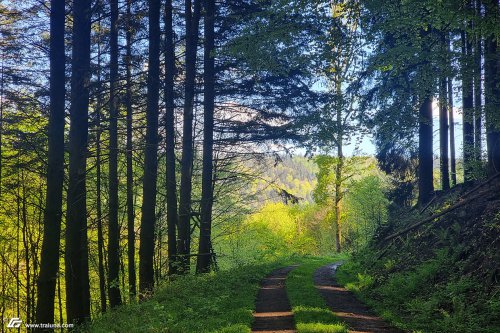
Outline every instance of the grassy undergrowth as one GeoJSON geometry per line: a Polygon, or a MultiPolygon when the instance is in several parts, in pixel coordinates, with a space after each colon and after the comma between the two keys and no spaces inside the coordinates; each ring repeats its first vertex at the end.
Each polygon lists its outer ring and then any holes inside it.
{"type": "Polygon", "coordinates": [[[348,332],[347,328],[338,319],[328,308],[325,302],[313,284],[313,272],[320,267],[344,258],[336,257],[338,258],[306,258],[300,261],[300,266],[290,273],[286,281],[287,293],[291,304],[298,333],[341,333],[348,332]]]}
{"type": "Polygon", "coordinates": [[[444,249],[436,250],[435,256],[405,270],[393,271],[391,261],[382,261],[366,269],[366,265],[357,261],[352,261],[344,265],[338,270],[337,277],[338,281],[348,289],[356,293],[359,298],[373,307],[378,314],[395,325],[407,331],[423,333],[432,332],[454,333],[459,332],[468,333],[489,333],[500,332],[500,291],[492,292],[485,292],[482,281],[466,276],[456,274],[457,259],[450,249],[444,249]]]}
{"type": "Polygon", "coordinates": [[[95,320],[85,331],[90,332],[163,332],[176,333],[199,332],[243,333],[250,332],[255,299],[261,279],[273,269],[287,264],[286,260],[277,262],[255,265],[243,266],[239,268],[201,276],[188,276],[179,278],[160,287],[152,298],[138,304],[125,305],[108,312],[95,320]]]}
{"type": "Polygon", "coordinates": [[[287,290],[294,314],[298,333],[343,333],[348,331],[331,312],[314,286],[312,277],[315,270],[322,266],[344,258],[325,258],[307,257],[303,258],[283,259],[275,262],[256,265],[250,265],[203,276],[187,276],[178,278],[159,287],[153,297],[141,303],[125,305],[103,314],[81,331],[88,332],[158,332],[181,333],[197,332],[204,333],[241,333],[250,332],[253,319],[252,313],[255,306],[255,299],[262,278],[275,268],[293,264],[300,265],[289,274],[286,283],[287,290]]]}

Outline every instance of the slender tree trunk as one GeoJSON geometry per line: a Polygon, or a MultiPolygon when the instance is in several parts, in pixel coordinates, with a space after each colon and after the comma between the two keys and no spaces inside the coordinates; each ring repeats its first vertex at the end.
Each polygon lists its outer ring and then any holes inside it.
{"type": "Polygon", "coordinates": [[[215,8],[215,0],[205,0],[204,33],[204,130],[203,153],[202,187],[201,210],[200,233],[197,267],[197,273],[205,273],[210,271],[212,258],[211,251],[212,210],[213,202],[213,152],[214,118],[215,86],[214,34],[215,8]]]}
{"type": "MultiPolygon", "coordinates": [[[[101,118],[100,109],[102,104],[99,100],[97,103],[97,120],[96,125],[97,129],[96,142],[96,185],[97,191],[96,195],[97,205],[97,233],[98,255],[98,264],[99,284],[101,308],[101,312],[105,312],[107,308],[106,283],[104,265],[104,242],[102,222],[102,212],[101,181],[102,177],[101,166],[101,125],[100,116],[101,118]]],[[[100,74],[99,77],[98,81],[100,81],[100,74]]]]}
{"type": "MultiPolygon", "coordinates": [[[[482,160],[482,90],[481,86],[482,70],[481,62],[482,56],[482,37],[477,24],[476,27],[474,49],[474,107],[475,137],[474,141],[475,145],[475,154],[474,159],[479,162],[482,160]]],[[[476,0],[476,14],[478,17],[478,21],[481,16],[481,4],[479,0],[476,0]]]]}
{"type": "Polygon", "coordinates": [[[341,209],[341,203],[343,196],[342,181],[343,175],[344,159],[342,147],[342,139],[340,135],[338,139],[340,141],[337,147],[337,159],[338,159],[335,172],[336,176],[335,183],[335,203],[334,207],[335,217],[335,230],[336,252],[340,253],[342,249],[341,242],[341,238],[342,234],[341,229],[342,223],[341,218],[342,214],[341,209]]]}
{"type": "Polygon", "coordinates": [[[127,113],[126,114],[126,159],[127,181],[127,234],[128,246],[127,250],[128,256],[128,278],[130,299],[135,299],[136,291],[135,247],[135,218],[133,196],[133,162],[132,158],[133,146],[133,119],[132,115],[133,111],[132,106],[132,80],[131,76],[132,64],[132,31],[131,0],[127,0],[127,19],[126,42],[126,90],[125,101],[127,113]]]}
{"type": "Polygon", "coordinates": [[[90,318],[90,296],[88,256],[87,221],[86,192],[86,168],[88,136],[88,118],[89,96],[90,62],[91,2],[83,0],[73,0],[73,19],[71,97],[69,142],[69,182],[67,198],[67,215],[65,260],[67,321],[71,323],[82,323],[90,318]]]}
{"type": "MultiPolygon", "coordinates": [[[[500,57],[497,36],[491,34],[485,37],[485,107],[487,138],[488,162],[488,173],[492,175],[500,171],[500,57]]],[[[486,19],[492,23],[492,26],[498,26],[500,22],[499,5],[497,0],[484,0],[486,19]]]]}
{"type": "MultiPolygon", "coordinates": [[[[449,124],[450,146],[450,155],[451,177],[451,182],[452,186],[456,186],[457,182],[456,171],[456,159],[455,138],[454,115],[453,89],[453,78],[450,74],[447,79],[448,104],[449,116],[449,124]]],[[[448,55],[451,51],[451,40],[448,35],[447,41],[448,55]]],[[[451,59],[449,54],[447,59],[448,65],[451,69],[451,59]]]]}
{"type": "Polygon", "coordinates": [[[102,93],[101,68],[101,23],[99,19],[98,26],[98,30],[99,38],[97,48],[97,90],[98,90],[96,111],[96,195],[97,233],[98,255],[98,265],[99,285],[101,308],[101,312],[107,311],[106,279],[104,267],[104,243],[102,223],[102,210],[101,181],[102,177],[101,166],[101,132],[102,134],[101,121],[102,93]]]}
{"type": "Polygon", "coordinates": [[[453,107],[454,109],[453,96],[453,87],[452,78],[448,76],[448,99],[449,121],[450,148],[451,182],[452,186],[456,186],[457,182],[456,171],[456,155],[455,142],[454,119],[454,112],[453,107]]]}
{"type": "Polygon", "coordinates": [[[57,277],[57,294],[58,306],[59,314],[58,312],[59,318],[59,322],[62,323],[63,323],[63,307],[62,303],[61,278],[61,274],[59,273],[57,277]]]}
{"type": "Polygon", "coordinates": [[[474,145],[474,115],[473,92],[473,78],[469,70],[471,68],[469,59],[471,55],[472,45],[468,34],[464,31],[462,31],[462,55],[463,59],[462,64],[462,90],[463,112],[463,152],[464,174],[464,181],[469,181],[473,179],[474,145]]]}
{"type": "Polygon", "coordinates": [[[434,190],[433,183],[433,136],[432,113],[432,99],[429,97],[425,97],[421,105],[419,112],[419,165],[418,169],[419,177],[418,183],[419,189],[419,204],[425,204],[430,200],[434,190]]]}
{"type": "Polygon", "coordinates": [[[441,178],[442,190],[449,190],[450,188],[449,166],[448,147],[448,117],[447,94],[447,84],[446,77],[443,75],[440,81],[439,98],[439,105],[440,145],[440,170],[441,178]]]}
{"type": "Polygon", "coordinates": [[[176,274],[178,269],[177,256],[177,235],[176,230],[178,222],[177,205],[176,164],[175,155],[175,98],[174,91],[175,65],[175,52],[172,9],[172,0],[167,0],[165,6],[165,74],[164,95],[166,107],[165,118],[166,167],[166,181],[167,203],[168,252],[169,268],[169,274],[176,274]]]}
{"type": "Polygon", "coordinates": [[[50,27],[51,34],[50,43],[50,116],[49,116],[47,185],[43,227],[43,236],[37,298],[36,323],[54,323],[54,307],[56,280],[58,277],[62,211],[64,168],[64,137],[65,115],[65,65],[64,42],[65,14],[65,0],[51,0],[50,27]]]}
{"type": "Polygon", "coordinates": [[[154,270],[153,266],[155,231],[155,227],[156,219],[155,215],[157,182],[157,161],[158,139],[158,114],[159,92],[159,68],[160,4],[160,0],[149,0],[149,57],[147,87],[147,104],[146,119],[147,123],[146,132],[146,140],[143,189],[143,200],[142,207],[139,256],[140,260],[139,270],[140,284],[139,288],[142,294],[152,291],[154,284],[154,270]]]}
{"type": "Polygon", "coordinates": [[[118,107],[118,10],[118,0],[110,0],[111,12],[110,49],[110,96],[109,105],[110,109],[109,130],[109,208],[108,241],[108,287],[110,307],[115,307],[121,304],[121,298],[119,284],[119,271],[120,267],[119,256],[119,248],[120,230],[118,220],[118,130],[117,126],[119,110],[118,107]]]}
{"type": "Polygon", "coordinates": [[[22,240],[24,253],[25,275],[26,273],[25,280],[26,304],[26,316],[27,320],[31,320],[31,304],[32,300],[30,296],[31,294],[31,264],[29,247],[28,238],[28,229],[27,212],[26,191],[25,184],[26,180],[24,174],[24,169],[21,172],[21,186],[22,190],[21,207],[22,229],[22,240]]]}
{"type": "Polygon", "coordinates": [[[194,11],[192,11],[191,0],[185,0],[186,30],[186,65],[185,94],[182,149],[179,215],[179,237],[178,252],[181,256],[180,273],[188,273],[190,268],[190,243],[191,233],[190,229],[191,211],[192,173],[193,161],[194,154],[193,149],[193,121],[196,71],[196,54],[198,39],[199,20],[201,8],[201,0],[195,0],[194,11]]]}

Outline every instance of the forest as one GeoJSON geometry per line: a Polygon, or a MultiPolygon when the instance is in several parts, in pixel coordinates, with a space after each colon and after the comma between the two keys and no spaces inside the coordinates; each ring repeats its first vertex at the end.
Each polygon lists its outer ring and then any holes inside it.
{"type": "Polygon", "coordinates": [[[0,0],[0,302],[1,332],[291,332],[308,333],[349,332],[500,332],[500,0],[0,0]]]}

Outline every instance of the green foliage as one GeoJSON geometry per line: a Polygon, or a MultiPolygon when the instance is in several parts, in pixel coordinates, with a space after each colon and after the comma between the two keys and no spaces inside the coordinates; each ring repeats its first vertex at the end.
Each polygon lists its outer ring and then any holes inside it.
{"type": "Polygon", "coordinates": [[[444,248],[436,251],[435,255],[415,266],[411,266],[406,269],[393,270],[396,263],[392,260],[380,261],[368,269],[366,264],[374,259],[374,255],[365,253],[365,257],[359,257],[341,267],[337,274],[338,281],[356,294],[375,309],[378,314],[405,330],[412,330],[420,332],[482,332],[489,333],[498,332],[500,321],[497,316],[500,297],[498,290],[493,292],[485,292],[481,281],[468,276],[458,275],[454,272],[456,266],[457,258],[449,248],[444,248]]]}
{"type": "Polygon", "coordinates": [[[140,303],[123,306],[104,314],[82,331],[89,332],[167,332],[175,333],[198,332],[240,333],[249,332],[253,317],[254,302],[260,281],[265,275],[280,264],[276,262],[257,265],[245,266],[235,269],[207,275],[178,277],[159,286],[154,296],[140,303]]]}
{"type": "Polygon", "coordinates": [[[300,266],[290,272],[286,282],[287,291],[294,315],[297,331],[300,333],[340,333],[348,332],[347,328],[330,310],[316,288],[314,287],[313,278],[314,271],[320,267],[338,261],[343,257],[337,257],[331,258],[309,258],[301,261],[300,266]]]}
{"type": "MultiPolygon", "coordinates": [[[[386,197],[387,180],[385,175],[379,170],[374,159],[369,157],[351,157],[344,160],[344,175],[342,181],[342,210],[341,221],[344,246],[349,250],[360,249],[369,242],[378,227],[386,223],[389,201],[386,197]]],[[[333,209],[335,193],[335,184],[336,180],[335,167],[338,162],[338,158],[324,155],[319,155],[315,160],[319,169],[317,176],[318,180],[313,196],[317,204],[327,210],[326,223],[334,223],[333,209]]]]}
{"type": "Polygon", "coordinates": [[[268,203],[257,212],[247,217],[241,225],[236,227],[229,233],[219,239],[218,245],[221,252],[225,253],[226,257],[221,259],[229,265],[238,265],[275,259],[283,256],[287,257],[295,255],[316,254],[321,252],[320,247],[321,241],[317,241],[317,235],[321,233],[321,226],[311,219],[315,212],[315,206],[311,205],[299,206],[301,205],[289,206],[282,203],[268,203]]]}

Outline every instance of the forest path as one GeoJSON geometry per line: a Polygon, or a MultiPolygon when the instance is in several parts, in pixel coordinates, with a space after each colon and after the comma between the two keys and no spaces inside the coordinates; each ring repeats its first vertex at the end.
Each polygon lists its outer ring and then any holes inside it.
{"type": "Polygon", "coordinates": [[[328,306],[339,319],[347,324],[350,333],[400,333],[405,331],[392,327],[380,318],[375,315],[367,306],[356,298],[353,293],[349,291],[337,283],[335,277],[335,272],[341,262],[327,265],[316,270],[313,277],[315,286],[324,298],[328,306]]]}
{"type": "Polygon", "coordinates": [[[298,266],[289,266],[278,269],[272,272],[265,278],[261,281],[261,287],[258,293],[255,305],[254,320],[252,327],[252,332],[267,333],[272,333],[276,332],[285,333],[296,333],[293,316],[285,287],[285,283],[288,273],[298,266]]]}

